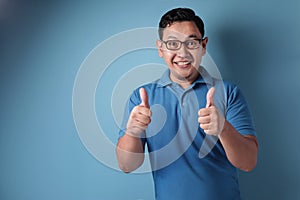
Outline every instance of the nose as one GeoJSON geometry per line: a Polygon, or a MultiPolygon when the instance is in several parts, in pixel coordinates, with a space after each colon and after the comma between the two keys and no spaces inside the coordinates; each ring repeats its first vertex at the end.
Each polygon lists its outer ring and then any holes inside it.
{"type": "Polygon", "coordinates": [[[180,49],[177,50],[177,55],[180,57],[184,58],[188,57],[189,53],[189,52],[184,44],[182,44],[180,48],[180,49]]]}

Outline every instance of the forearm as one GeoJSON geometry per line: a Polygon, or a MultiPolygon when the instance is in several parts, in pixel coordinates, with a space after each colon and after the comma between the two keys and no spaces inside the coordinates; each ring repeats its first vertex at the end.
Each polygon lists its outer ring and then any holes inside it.
{"type": "Polygon", "coordinates": [[[125,133],[119,140],[116,148],[116,152],[119,165],[120,169],[125,172],[128,173],[136,169],[140,166],[141,166],[144,160],[144,146],[141,139],[137,137],[135,137],[125,133]]]}
{"type": "Polygon", "coordinates": [[[254,169],[256,165],[257,160],[258,148],[258,144],[256,138],[253,136],[244,136],[237,132],[235,129],[229,122],[225,121],[223,130],[222,131],[219,137],[227,156],[229,161],[236,167],[244,171],[250,171],[254,169]]]}

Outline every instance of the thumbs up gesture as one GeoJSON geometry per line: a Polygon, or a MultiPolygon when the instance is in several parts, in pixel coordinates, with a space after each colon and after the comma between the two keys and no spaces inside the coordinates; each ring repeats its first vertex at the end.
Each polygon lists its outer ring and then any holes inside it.
{"type": "Polygon", "coordinates": [[[130,114],[129,119],[127,123],[127,127],[126,133],[127,133],[135,137],[141,137],[141,133],[147,128],[151,121],[151,115],[152,115],[149,104],[148,100],[148,96],[147,92],[144,88],[140,88],[139,93],[140,93],[141,103],[141,104],[134,107],[130,114]]]}
{"type": "Polygon", "coordinates": [[[150,108],[148,101],[148,96],[147,92],[144,88],[140,88],[139,93],[140,91],[140,97],[142,101],[140,105],[147,108],[150,108]]]}
{"type": "Polygon", "coordinates": [[[225,120],[225,119],[220,113],[214,103],[214,99],[215,89],[214,87],[211,87],[207,93],[206,98],[206,107],[199,110],[198,115],[198,122],[200,123],[200,127],[203,129],[206,134],[211,135],[218,136],[221,134],[225,120]]]}

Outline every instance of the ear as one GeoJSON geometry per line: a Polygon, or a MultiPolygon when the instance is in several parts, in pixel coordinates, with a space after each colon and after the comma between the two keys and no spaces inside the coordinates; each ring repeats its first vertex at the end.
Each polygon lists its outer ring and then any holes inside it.
{"type": "Polygon", "coordinates": [[[162,41],[158,40],[156,40],[156,46],[158,50],[158,53],[160,57],[163,57],[162,45],[162,41]]]}
{"type": "Polygon", "coordinates": [[[202,55],[205,55],[206,51],[206,47],[208,42],[208,37],[205,37],[202,41],[202,49],[203,47],[202,55]]]}

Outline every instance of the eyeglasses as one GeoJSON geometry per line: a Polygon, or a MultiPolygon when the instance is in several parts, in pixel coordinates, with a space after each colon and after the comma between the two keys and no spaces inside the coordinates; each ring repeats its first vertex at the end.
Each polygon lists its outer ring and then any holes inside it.
{"type": "Polygon", "coordinates": [[[186,48],[191,50],[199,48],[201,43],[204,39],[190,39],[188,40],[187,40],[183,42],[182,42],[178,40],[173,40],[161,41],[167,46],[165,47],[169,50],[179,50],[181,48],[182,44],[184,44],[186,48]]]}

